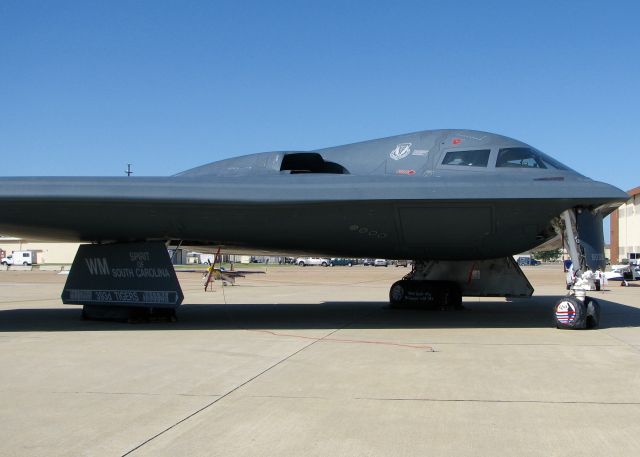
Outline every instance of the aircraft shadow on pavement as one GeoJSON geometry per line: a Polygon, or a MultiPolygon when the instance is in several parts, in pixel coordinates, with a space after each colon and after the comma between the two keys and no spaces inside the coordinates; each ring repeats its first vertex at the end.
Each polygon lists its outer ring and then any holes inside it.
{"type": "MultiPolygon", "coordinates": [[[[178,321],[174,323],[165,322],[135,323],[96,321],[85,321],[80,318],[80,307],[71,306],[62,308],[34,309],[15,309],[0,311],[0,332],[49,331],[101,331],[180,330],[291,329],[371,328],[375,329],[432,328],[553,328],[553,305],[561,296],[537,296],[530,299],[500,300],[483,302],[465,301],[465,310],[449,311],[435,311],[416,309],[391,309],[384,302],[327,302],[316,304],[193,304],[181,306],[178,310],[178,321]]],[[[630,327],[640,327],[640,309],[597,297],[602,307],[601,328],[630,327]]]]}

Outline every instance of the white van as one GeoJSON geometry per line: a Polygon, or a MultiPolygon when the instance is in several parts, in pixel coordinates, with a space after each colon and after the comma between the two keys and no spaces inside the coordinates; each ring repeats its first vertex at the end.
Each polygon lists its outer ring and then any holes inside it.
{"type": "Polygon", "coordinates": [[[36,253],[33,251],[13,251],[13,253],[2,259],[1,263],[4,265],[23,265],[27,266],[32,264],[37,263],[36,257],[36,253]]]}

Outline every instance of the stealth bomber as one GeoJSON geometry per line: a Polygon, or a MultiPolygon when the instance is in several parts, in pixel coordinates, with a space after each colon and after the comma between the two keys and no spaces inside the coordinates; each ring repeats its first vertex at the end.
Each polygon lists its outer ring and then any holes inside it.
{"type": "Polygon", "coordinates": [[[599,310],[596,301],[586,296],[598,268],[604,269],[602,219],[628,198],[626,193],[615,187],[587,178],[533,147],[505,136],[473,130],[430,130],[310,151],[280,151],[251,154],[214,162],[167,177],[30,177],[0,178],[0,233],[36,239],[85,242],[76,257],[62,298],[65,303],[84,305],[87,311],[121,308],[176,308],[183,298],[164,245],[172,241],[188,246],[221,246],[228,252],[240,251],[294,253],[335,257],[413,259],[413,272],[390,286],[391,306],[459,307],[463,296],[531,296],[533,289],[511,256],[533,249],[561,235],[574,263],[574,293],[557,303],[555,312],[558,328],[581,328],[597,325],[599,310]]]}

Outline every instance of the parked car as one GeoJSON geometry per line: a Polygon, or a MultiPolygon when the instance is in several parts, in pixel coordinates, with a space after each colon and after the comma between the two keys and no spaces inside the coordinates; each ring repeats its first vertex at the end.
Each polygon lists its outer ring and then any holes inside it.
{"type": "Polygon", "coordinates": [[[394,263],[396,267],[401,267],[399,266],[408,267],[409,263],[409,261],[405,259],[403,260],[396,260],[394,263]]]}
{"type": "Polygon", "coordinates": [[[374,264],[374,259],[363,259],[362,264],[365,266],[373,266],[374,264]]]}
{"type": "Polygon", "coordinates": [[[348,266],[350,267],[358,263],[356,259],[338,258],[331,258],[330,261],[330,265],[333,266],[348,266]]]}
{"type": "Polygon", "coordinates": [[[387,267],[388,265],[388,263],[386,259],[375,259],[374,262],[374,266],[382,266],[387,267]]]}
{"type": "Polygon", "coordinates": [[[330,265],[330,260],[327,258],[303,257],[305,258],[297,258],[295,263],[300,266],[304,267],[305,266],[321,266],[326,267],[330,265]]]}

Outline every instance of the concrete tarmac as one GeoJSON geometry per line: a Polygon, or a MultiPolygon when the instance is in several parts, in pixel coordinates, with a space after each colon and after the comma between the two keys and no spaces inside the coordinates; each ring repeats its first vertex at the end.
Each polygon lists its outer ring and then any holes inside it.
{"type": "Polygon", "coordinates": [[[269,267],[267,273],[239,279],[237,285],[204,292],[201,273],[178,273],[186,297],[176,323],[131,324],[81,321],[79,307],[61,305],[59,297],[66,277],[52,272],[0,272],[0,455],[5,456],[177,456],[495,456],[637,456],[640,445],[640,287],[623,287],[611,282],[605,291],[591,293],[602,305],[601,329],[588,331],[564,331],[553,328],[552,306],[565,291],[560,266],[526,267],[525,272],[537,291],[529,300],[465,299],[465,311],[390,310],[386,304],[389,286],[409,270],[400,267],[269,267]]]}

